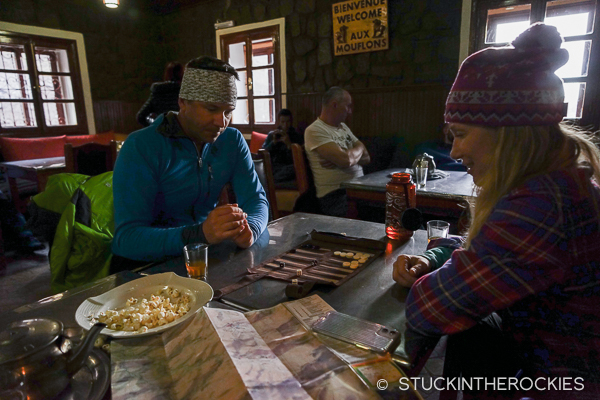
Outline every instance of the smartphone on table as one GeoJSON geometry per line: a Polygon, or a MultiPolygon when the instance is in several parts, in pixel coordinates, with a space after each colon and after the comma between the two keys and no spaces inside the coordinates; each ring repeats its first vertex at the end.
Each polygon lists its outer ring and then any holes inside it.
{"type": "Polygon", "coordinates": [[[359,347],[374,351],[380,353],[389,353],[394,351],[400,342],[401,336],[400,332],[396,329],[354,317],[334,311],[330,311],[316,321],[312,327],[313,331],[319,333],[353,344],[359,347]]]}

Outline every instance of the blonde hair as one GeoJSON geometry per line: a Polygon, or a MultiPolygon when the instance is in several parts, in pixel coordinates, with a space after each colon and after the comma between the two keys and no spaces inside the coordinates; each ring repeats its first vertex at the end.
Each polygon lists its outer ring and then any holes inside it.
{"type": "Polygon", "coordinates": [[[499,200],[513,189],[521,185],[534,176],[583,163],[591,167],[596,182],[600,182],[600,151],[594,143],[593,135],[578,128],[563,123],[550,126],[511,126],[495,128],[490,134],[494,135],[495,147],[491,167],[481,179],[480,186],[477,190],[478,195],[471,209],[472,220],[468,232],[466,244],[468,249],[472,240],[479,232],[499,200]]]}

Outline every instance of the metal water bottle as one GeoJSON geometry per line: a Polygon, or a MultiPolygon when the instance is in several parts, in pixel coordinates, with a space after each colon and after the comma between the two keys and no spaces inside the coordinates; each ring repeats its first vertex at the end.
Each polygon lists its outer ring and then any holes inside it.
{"type": "Polygon", "coordinates": [[[416,207],[416,187],[412,180],[411,173],[394,173],[391,179],[386,186],[386,216],[385,220],[386,230],[386,234],[388,238],[396,240],[406,240],[413,236],[413,231],[403,227],[401,220],[405,210],[416,207]]]}

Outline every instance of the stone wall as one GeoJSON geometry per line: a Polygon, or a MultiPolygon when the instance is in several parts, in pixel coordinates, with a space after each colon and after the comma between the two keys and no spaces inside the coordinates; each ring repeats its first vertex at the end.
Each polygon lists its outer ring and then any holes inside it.
{"type": "Polygon", "coordinates": [[[145,101],[149,94],[149,88],[152,82],[162,80],[163,68],[171,58],[162,45],[161,18],[150,11],[136,5],[134,0],[122,0],[119,9],[109,9],[102,5],[102,0],[0,0],[0,20],[13,23],[82,33],[84,38],[93,100],[113,100],[138,103],[145,101]]]}
{"type": "MultiPolygon", "coordinates": [[[[337,57],[333,55],[332,18],[331,7],[337,0],[199,0],[182,2],[183,6],[175,6],[175,11],[160,15],[153,12],[151,0],[122,0],[119,9],[108,9],[102,5],[102,0],[0,0],[0,20],[15,23],[82,33],[84,37],[93,101],[107,100],[141,104],[148,96],[151,83],[162,80],[163,68],[168,61],[186,62],[200,55],[216,55],[216,37],[214,26],[216,20],[233,20],[237,26],[286,17],[286,46],[288,86],[282,90],[289,94],[322,93],[327,87],[338,85],[350,89],[376,90],[382,88],[435,84],[450,85],[457,72],[460,35],[460,12],[462,0],[388,0],[389,50],[337,57]]],[[[136,117],[128,115],[121,117],[130,120],[136,117]]]]}
{"type": "Polygon", "coordinates": [[[451,84],[457,72],[460,37],[460,20],[461,0],[388,0],[389,50],[351,55],[333,56],[332,7],[336,0],[214,0],[183,8],[164,17],[163,24],[166,46],[171,48],[178,59],[186,60],[202,54],[216,55],[216,37],[213,25],[216,20],[233,20],[237,26],[286,17],[286,44],[288,87],[283,90],[289,93],[301,93],[322,92],[328,87],[338,85],[348,88],[371,88],[434,83],[451,84]]]}

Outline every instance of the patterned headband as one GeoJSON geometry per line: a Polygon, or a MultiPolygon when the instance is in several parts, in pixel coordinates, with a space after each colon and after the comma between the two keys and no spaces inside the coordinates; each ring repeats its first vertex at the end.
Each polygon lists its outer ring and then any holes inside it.
{"type": "Polygon", "coordinates": [[[180,98],[188,100],[215,103],[223,103],[235,106],[237,97],[237,90],[235,82],[235,78],[232,74],[220,71],[191,68],[187,67],[185,71],[183,78],[179,95],[180,98]]]}

